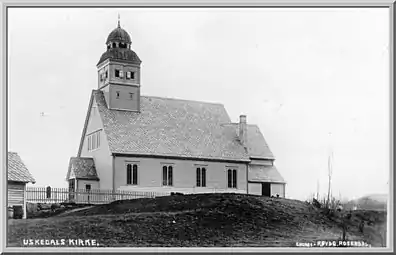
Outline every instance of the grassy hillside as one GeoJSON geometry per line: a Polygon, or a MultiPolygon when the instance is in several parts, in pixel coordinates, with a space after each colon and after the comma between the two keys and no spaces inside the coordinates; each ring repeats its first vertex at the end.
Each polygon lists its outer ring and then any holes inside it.
{"type": "MultiPolygon", "coordinates": [[[[265,198],[248,195],[224,194],[195,194],[197,195],[175,196],[119,201],[107,205],[95,206],[84,210],[44,219],[10,220],[8,240],[10,246],[21,246],[24,239],[60,239],[65,238],[96,239],[100,246],[128,246],[132,247],[145,246],[166,246],[171,247],[190,246],[290,246],[295,246],[296,242],[310,242],[320,240],[335,240],[340,239],[342,232],[340,226],[340,216],[336,215],[329,217],[318,209],[307,203],[295,200],[265,198]]],[[[356,212],[348,224],[349,228],[347,238],[351,240],[365,240],[373,246],[381,246],[381,241],[378,237],[378,232],[384,230],[385,213],[374,216],[369,212],[356,212]],[[367,221],[372,217],[372,225],[367,227],[364,234],[359,232],[358,225],[363,218],[367,221]]]]}

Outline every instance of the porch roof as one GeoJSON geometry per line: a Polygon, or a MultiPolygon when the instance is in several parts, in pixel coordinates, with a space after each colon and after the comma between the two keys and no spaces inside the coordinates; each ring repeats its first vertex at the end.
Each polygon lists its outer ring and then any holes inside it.
{"type": "Polygon", "coordinates": [[[95,164],[93,158],[83,157],[71,157],[70,159],[68,171],[66,178],[66,180],[68,180],[72,178],[90,180],[96,180],[98,181],[99,179],[97,175],[95,164]]]}
{"type": "Polygon", "coordinates": [[[281,175],[275,166],[257,165],[249,165],[248,168],[248,181],[255,182],[262,182],[281,183],[286,183],[281,175]]]}

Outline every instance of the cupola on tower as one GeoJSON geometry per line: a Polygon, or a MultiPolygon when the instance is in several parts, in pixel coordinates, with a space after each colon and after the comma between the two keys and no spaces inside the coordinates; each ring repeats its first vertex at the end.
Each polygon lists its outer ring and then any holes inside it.
{"type": "Polygon", "coordinates": [[[140,80],[141,82],[140,69],[141,61],[135,52],[131,48],[132,41],[129,35],[120,25],[120,20],[118,20],[118,26],[109,35],[106,42],[107,51],[103,53],[97,65],[98,73],[98,89],[103,91],[108,108],[116,110],[136,111],[140,112],[140,80]]]}

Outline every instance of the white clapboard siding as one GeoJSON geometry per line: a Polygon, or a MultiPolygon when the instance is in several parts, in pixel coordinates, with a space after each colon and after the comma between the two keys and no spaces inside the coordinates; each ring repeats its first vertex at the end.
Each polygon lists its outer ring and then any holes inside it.
{"type": "Polygon", "coordinates": [[[25,184],[10,184],[9,182],[8,187],[8,206],[21,205],[25,204],[24,203],[24,194],[25,184]]]}

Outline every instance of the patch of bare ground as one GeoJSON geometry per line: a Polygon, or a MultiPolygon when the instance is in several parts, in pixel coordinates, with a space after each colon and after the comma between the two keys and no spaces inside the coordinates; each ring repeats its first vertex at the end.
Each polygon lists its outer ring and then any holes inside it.
{"type": "MultiPolygon", "coordinates": [[[[249,195],[229,194],[197,194],[193,195],[175,196],[118,201],[110,204],[94,206],[80,211],[71,212],[66,215],[41,219],[14,220],[9,222],[8,243],[14,245],[23,246],[23,239],[95,239],[100,246],[115,247],[123,246],[134,247],[236,247],[244,246],[255,247],[294,247],[297,242],[314,242],[318,240],[338,240],[342,235],[340,216],[335,215],[331,217],[311,205],[301,201],[275,198],[266,198],[249,195]]],[[[363,240],[374,246],[381,246],[382,242],[378,238],[378,231],[383,231],[386,215],[373,215],[369,213],[356,212],[349,223],[347,236],[348,240],[363,240]],[[365,216],[367,221],[372,219],[372,223],[363,234],[358,230],[358,225],[365,216]]]]}

